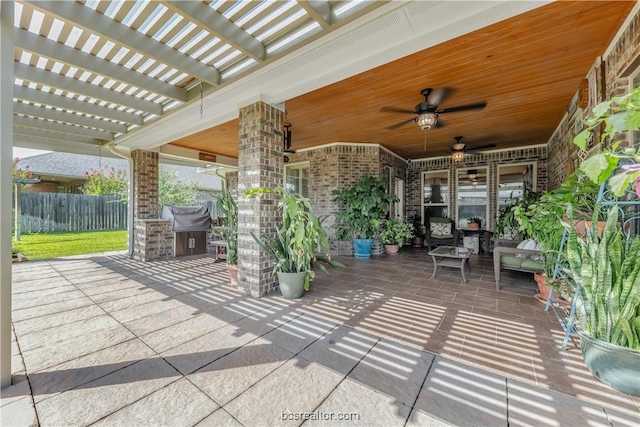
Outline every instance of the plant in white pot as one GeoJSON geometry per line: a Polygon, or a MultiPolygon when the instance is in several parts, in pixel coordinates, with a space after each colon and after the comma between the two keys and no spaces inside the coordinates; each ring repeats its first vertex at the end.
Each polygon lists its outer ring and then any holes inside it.
{"type": "Polygon", "coordinates": [[[379,236],[380,241],[385,245],[385,250],[387,254],[392,256],[398,254],[399,248],[403,246],[405,240],[412,238],[414,234],[413,225],[402,220],[391,219],[383,222],[379,236]]]}
{"type": "MultiPolygon", "coordinates": [[[[581,347],[585,363],[595,377],[614,388],[629,394],[640,396],[640,264],[640,236],[630,237],[625,235],[618,225],[619,217],[619,206],[613,206],[608,213],[605,227],[601,237],[594,228],[587,228],[585,239],[580,238],[575,230],[571,227],[567,247],[567,256],[569,263],[568,274],[576,286],[578,330],[581,340],[581,347]]],[[[597,212],[593,220],[597,220],[597,212]]]]}
{"type": "Polygon", "coordinates": [[[282,219],[274,237],[265,235],[260,238],[252,232],[251,235],[261,248],[267,252],[276,262],[273,273],[277,274],[282,295],[287,299],[299,298],[303,295],[304,291],[309,289],[309,282],[316,276],[312,268],[316,266],[328,274],[325,264],[335,267],[345,267],[342,263],[331,259],[329,240],[320,220],[313,214],[309,201],[300,195],[287,192],[281,187],[270,189],[263,187],[249,190],[244,195],[248,197],[256,197],[269,193],[273,193],[279,197],[278,207],[282,213],[282,219]]]}
{"type": "Polygon", "coordinates": [[[231,285],[238,286],[238,261],[237,257],[238,251],[238,209],[231,193],[223,182],[221,193],[217,198],[217,204],[218,208],[224,217],[224,225],[213,227],[212,235],[220,236],[227,244],[227,255],[226,264],[230,279],[231,285]]]}

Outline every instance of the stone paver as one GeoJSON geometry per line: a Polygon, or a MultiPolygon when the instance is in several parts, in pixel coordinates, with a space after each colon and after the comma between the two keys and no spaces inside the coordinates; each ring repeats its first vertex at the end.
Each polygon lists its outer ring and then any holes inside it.
{"type": "Polygon", "coordinates": [[[102,419],[93,425],[97,427],[110,426],[129,426],[140,425],[155,426],[190,427],[220,407],[186,379],[183,378],[169,385],[102,419]]]}
{"type": "Polygon", "coordinates": [[[14,328],[18,340],[11,343],[15,385],[2,390],[2,425],[30,425],[36,422],[34,400],[41,425],[182,425],[186,426],[341,425],[427,426],[468,425],[592,425],[635,426],[640,424],[640,412],[634,399],[602,385],[585,371],[579,349],[557,350],[562,333],[530,296],[530,285],[517,276],[506,275],[502,291],[495,292],[490,259],[474,258],[468,284],[462,284],[458,277],[444,275],[433,282],[428,280],[432,268],[417,251],[392,259],[383,257],[367,261],[344,259],[349,268],[316,277],[308,294],[294,302],[274,295],[259,300],[245,297],[228,285],[225,269],[208,257],[141,263],[118,256],[98,256],[14,266],[17,296],[22,308],[14,311],[14,328]],[[77,295],[73,287],[90,296],[57,301],[58,295],[77,295]],[[42,275],[48,280],[29,281],[30,274],[42,275]],[[33,294],[33,305],[26,304],[33,294]]]}

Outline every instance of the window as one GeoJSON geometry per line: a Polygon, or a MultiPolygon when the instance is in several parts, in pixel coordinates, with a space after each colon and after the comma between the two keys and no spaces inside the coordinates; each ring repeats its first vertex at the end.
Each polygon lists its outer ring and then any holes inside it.
{"type": "Polygon", "coordinates": [[[464,229],[468,228],[468,224],[467,220],[473,217],[481,218],[482,222],[482,227],[486,229],[488,215],[487,210],[488,210],[487,175],[487,168],[479,168],[477,169],[457,169],[457,228],[464,229]]]}
{"type": "Polygon", "coordinates": [[[306,198],[309,198],[309,162],[285,165],[285,189],[290,192],[294,192],[299,194],[306,198]]]}
{"type": "Polygon", "coordinates": [[[435,171],[423,172],[422,176],[423,186],[422,196],[423,200],[423,223],[426,223],[427,218],[432,217],[448,217],[449,203],[449,187],[448,182],[449,170],[442,170],[440,171],[435,171]]]}
{"type": "Polygon", "coordinates": [[[498,165],[498,211],[502,207],[511,203],[511,200],[522,196],[527,191],[536,191],[536,167],[535,163],[527,163],[529,164],[507,165],[498,165]]]}

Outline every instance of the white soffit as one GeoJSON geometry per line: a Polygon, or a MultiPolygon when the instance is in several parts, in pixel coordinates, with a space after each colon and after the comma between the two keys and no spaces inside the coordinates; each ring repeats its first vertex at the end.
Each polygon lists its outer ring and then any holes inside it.
{"type": "Polygon", "coordinates": [[[172,114],[155,121],[153,126],[144,127],[119,138],[115,142],[131,148],[151,149],[189,135],[224,123],[238,117],[238,106],[248,98],[258,96],[272,104],[277,104],[400,58],[542,6],[551,2],[542,0],[524,1],[463,1],[427,0],[412,2],[391,1],[346,25],[249,75],[220,88],[215,92],[205,97],[203,104],[203,119],[200,118],[200,100],[192,101],[172,114]]]}

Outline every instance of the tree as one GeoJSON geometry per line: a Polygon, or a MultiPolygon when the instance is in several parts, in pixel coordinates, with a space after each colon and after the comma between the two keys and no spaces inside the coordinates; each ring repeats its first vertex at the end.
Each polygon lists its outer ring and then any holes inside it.
{"type": "Polygon", "coordinates": [[[195,204],[198,193],[197,187],[197,183],[193,182],[186,182],[179,179],[176,173],[169,169],[168,168],[160,167],[159,172],[159,209],[166,205],[186,206],[195,204]]]}
{"type": "Polygon", "coordinates": [[[118,195],[124,200],[126,200],[127,194],[127,189],[126,172],[112,167],[101,170],[90,169],[89,171],[85,171],[84,175],[86,179],[83,189],[84,194],[96,196],[105,195],[118,195]]]}
{"type": "Polygon", "coordinates": [[[18,166],[20,160],[18,157],[14,157],[16,158],[13,158],[12,169],[12,174],[13,178],[21,178],[28,179],[33,178],[33,173],[28,170],[30,166],[26,165],[25,164],[24,169],[20,169],[18,166]]]}

